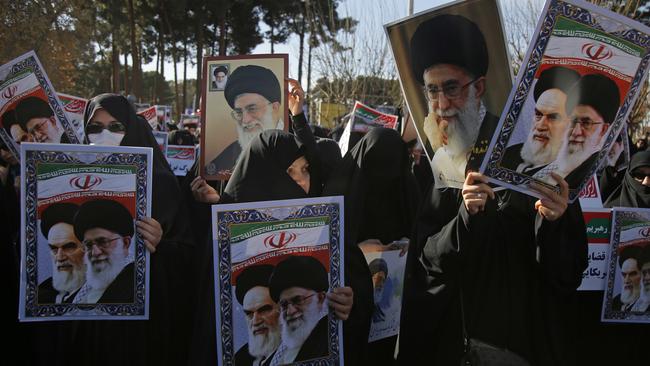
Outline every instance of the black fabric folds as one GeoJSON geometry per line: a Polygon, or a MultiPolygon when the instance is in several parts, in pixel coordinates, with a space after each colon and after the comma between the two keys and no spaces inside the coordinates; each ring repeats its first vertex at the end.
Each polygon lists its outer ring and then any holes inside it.
{"type": "Polygon", "coordinates": [[[604,207],[633,207],[646,208],[650,207],[650,188],[643,185],[634,178],[632,174],[637,168],[644,167],[650,167],[650,151],[642,151],[635,154],[631,159],[621,184],[618,188],[614,190],[604,203],[604,207]]]}

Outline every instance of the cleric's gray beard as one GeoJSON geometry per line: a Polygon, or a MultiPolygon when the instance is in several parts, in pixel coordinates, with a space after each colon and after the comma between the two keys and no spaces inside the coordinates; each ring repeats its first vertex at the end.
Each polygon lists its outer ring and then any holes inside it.
{"type": "Polygon", "coordinates": [[[287,322],[284,314],[281,315],[282,335],[282,342],[289,348],[295,348],[300,347],[309,336],[319,321],[322,317],[319,304],[314,300],[303,313],[297,317],[287,322]]]}
{"type": "Polygon", "coordinates": [[[86,268],[85,264],[83,264],[77,267],[77,266],[72,265],[72,272],[65,271],[61,271],[56,268],[57,264],[55,260],[53,264],[54,265],[52,277],[53,281],[53,286],[58,292],[63,293],[71,293],[77,290],[82,286],[85,281],[85,274],[86,268]]]}
{"type": "Polygon", "coordinates": [[[448,144],[444,146],[445,150],[452,159],[458,157],[462,154],[466,154],[474,144],[478,136],[479,130],[482,122],[479,118],[479,102],[475,92],[475,88],[473,86],[468,89],[468,95],[465,104],[463,108],[445,112],[440,110],[435,113],[442,117],[448,116],[451,114],[456,114],[457,118],[454,122],[448,124],[447,128],[448,144]]]}
{"type": "Polygon", "coordinates": [[[621,296],[620,298],[622,303],[626,305],[633,303],[639,298],[639,289],[634,287],[631,289],[622,288],[621,296]]]}
{"type": "MultiPolygon", "coordinates": [[[[545,133],[550,139],[546,146],[541,142],[534,139],[534,136],[536,132],[533,127],[530,132],[528,137],[521,150],[521,157],[524,163],[533,167],[537,166],[550,164],[557,157],[561,147],[562,147],[564,141],[565,140],[551,137],[549,132],[545,133]]],[[[567,135],[564,132],[562,136],[567,135]]]]}
{"type": "Polygon", "coordinates": [[[276,128],[276,122],[273,121],[273,113],[272,108],[267,108],[266,112],[262,118],[255,121],[254,124],[263,128],[250,132],[246,131],[240,122],[236,123],[238,134],[238,141],[240,146],[242,150],[246,150],[250,144],[262,131],[276,128]]]}
{"type": "Polygon", "coordinates": [[[90,261],[87,254],[84,256],[87,269],[86,274],[86,279],[89,286],[93,289],[104,289],[108,287],[128,263],[128,250],[126,247],[125,249],[121,242],[118,247],[109,255],[108,263],[103,263],[100,265],[93,265],[90,261]]]}
{"type": "Polygon", "coordinates": [[[248,349],[250,355],[256,358],[267,357],[276,350],[281,341],[279,328],[277,325],[273,328],[269,327],[269,332],[266,334],[257,335],[253,334],[254,329],[249,326],[248,331],[249,336],[248,349]]]}

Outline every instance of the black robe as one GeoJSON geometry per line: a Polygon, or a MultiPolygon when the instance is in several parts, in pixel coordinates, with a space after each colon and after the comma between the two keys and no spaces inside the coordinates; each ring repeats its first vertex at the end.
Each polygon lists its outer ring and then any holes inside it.
{"type": "MultiPolygon", "coordinates": [[[[646,324],[604,323],[600,321],[603,301],[603,291],[584,291],[579,293],[579,338],[578,351],[582,356],[577,364],[592,366],[622,364],[622,363],[638,365],[647,363],[647,341],[650,337],[650,327],[646,324]]],[[[650,188],[644,186],[632,177],[631,172],[640,167],[650,166],[650,151],[642,151],[633,155],[621,182],[605,200],[604,207],[610,208],[617,207],[629,207],[650,208],[650,188]]]]}
{"type": "Polygon", "coordinates": [[[70,344],[60,347],[62,351],[68,349],[81,350],[60,359],[62,364],[66,364],[111,365],[151,364],[160,365],[177,365],[186,361],[187,354],[189,327],[187,299],[190,295],[188,288],[188,275],[189,259],[193,246],[187,218],[187,209],[182,199],[177,181],[158,145],[147,122],[136,114],[134,109],[122,95],[103,94],[90,99],[83,118],[86,125],[96,109],[104,109],[127,127],[121,146],[151,147],[153,152],[151,217],[159,222],[164,232],[155,252],[150,257],[149,320],[107,321],[71,321],[65,332],[70,344]]]}
{"type": "MultiPolygon", "coordinates": [[[[426,364],[447,365],[459,364],[463,351],[463,343],[459,284],[462,284],[467,332],[470,336],[508,349],[531,361],[533,365],[571,365],[575,363],[575,291],[582,279],[582,273],[587,264],[587,244],[582,214],[578,203],[569,206],[563,217],[551,223],[536,215],[533,198],[513,191],[496,192],[497,200],[489,200],[484,211],[470,217],[463,204],[461,190],[452,188],[436,189],[432,186],[420,209],[415,229],[414,242],[409,252],[408,271],[410,281],[406,284],[401,326],[399,364],[404,365],[426,364]]],[[[467,166],[468,171],[478,171],[497,120],[487,114],[467,166]]]]}
{"type": "Polygon", "coordinates": [[[326,184],[324,195],[345,195],[345,277],[346,285],[351,286],[354,292],[354,303],[349,319],[344,322],[344,349],[346,365],[362,365],[368,362],[376,364],[391,364],[396,343],[394,337],[378,341],[369,346],[368,341],[371,319],[374,309],[373,289],[370,271],[366,260],[358,244],[367,239],[378,239],[384,244],[388,244],[403,237],[410,237],[419,199],[418,186],[411,171],[406,145],[396,131],[383,128],[375,128],[370,131],[347,153],[326,184]]]}
{"type": "Polygon", "coordinates": [[[231,171],[236,164],[237,160],[241,153],[242,149],[238,141],[235,141],[228,146],[216,157],[212,161],[206,165],[206,170],[207,174],[211,175],[215,175],[224,170],[231,171]]]}

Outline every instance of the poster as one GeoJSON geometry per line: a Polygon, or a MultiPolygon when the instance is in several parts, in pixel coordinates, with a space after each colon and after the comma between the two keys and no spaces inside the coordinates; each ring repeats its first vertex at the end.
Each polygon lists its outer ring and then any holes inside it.
{"type": "Polygon", "coordinates": [[[169,132],[157,131],[152,131],[152,132],[156,141],[164,156],[166,156],[166,153],[168,145],[168,138],[169,132]]]}
{"type": "Polygon", "coordinates": [[[555,173],[563,177],[569,185],[569,199],[572,203],[579,195],[580,190],[597,170],[620,131],[646,77],[650,47],[649,28],[618,14],[582,1],[548,0],[518,77],[480,170],[495,183],[536,197],[540,195],[529,186],[534,182],[551,187],[557,186],[550,173],[555,173]]]}
{"type": "Polygon", "coordinates": [[[0,67],[0,137],[15,157],[19,158],[19,144],[23,142],[62,143],[80,143],[82,138],[68,118],[62,105],[49,79],[35,53],[31,51],[0,67]]]}
{"type": "Polygon", "coordinates": [[[596,209],[603,208],[603,203],[600,190],[598,177],[594,174],[583,188],[580,193],[579,197],[580,205],[583,210],[592,209],[596,209]]]}
{"type": "Polygon", "coordinates": [[[628,208],[614,208],[612,218],[611,245],[608,254],[607,268],[608,272],[601,319],[604,322],[617,322],[650,323],[650,209],[628,208]]]}
{"type": "Polygon", "coordinates": [[[452,187],[461,188],[464,181],[466,169],[478,170],[482,156],[487,147],[512,85],[510,62],[499,7],[496,0],[470,0],[453,2],[386,25],[385,29],[396,64],[403,93],[421,143],[432,166],[435,178],[436,188],[452,187]]]}
{"type": "Polygon", "coordinates": [[[151,106],[137,112],[137,114],[141,116],[147,121],[154,131],[157,130],[158,120],[157,122],[157,117],[156,106],[151,106]]]}
{"type": "Polygon", "coordinates": [[[326,295],[331,289],[343,286],[344,265],[343,196],[304,199],[217,205],[212,206],[215,284],[217,324],[217,356],[219,365],[249,365],[262,359],[270,359],[271,364],[321,365],[338,365],[343,363],[342,336],[342,324],[329,309],[326,295]]]}
{"type": "Polygon", "coordinates": [[[182,129],[189,125],[194,125],[196,129],[200,122],[200,116],[196,115],[190,115],[182,114],[181,117],[180,124],[179,128],[182,129]]]}
{"type": "Polygon", "coordinates": [[[151,178],[152,148],[117,147],[61,144],[42,144],[26,143],[21,145],[21,237],[22,255],[19,314],[20,321],[124,319],[148,319],[149,293],[149,254],[144,245],[144,240],[135,229],[135,221],[151,214],[151,178]]]}
{"type": "Polygon", "coordinates": [[[85,110],[88,100],[86,99],[61,93],[56,93],[64,109],[66,115],[74,127],[79,137],[83,141],[85,135],[84,126],[84,114],[85,110]]]}
{"type": "Polygon", "coordinates": [[[168,105],[155,105],[156,115],[156,123],[161,129],[166,130],[167,128],[167,124],[172,122],[172,106],[168,105]]]}
{"type": "Polygon", "coordinates": [[[607,272],[607,258],[609,250],[612,209],[591,209],[585,208],[583,212],[588,243],[588,266],[583,273],[583,279],[578,291],[602,291],[605,287],[607,272]]]}
{"type": "Polygon", "coordinates": [[[286,79],[288,75],[288,54],[274,54],[272,55],[223,56],[204,57],[201,114],[201,143],[200,157],[201,175],[208,180],[223,180],[228,179],[241,153],[262,130],[279,129],[288,130],[288,110],[286,98],[286,79]],[[218,75],[226,70],[226,82],[217,81],[218,75]]]}
{"type": "Polygon", "coordinates": [[[356,101],[351,112],[349,125],[351,125],[351,131],[344,134],[339,142],[339,146],[342,150],[342,154],[343,156],[351,146],[349,146],[351,133],[350,132],[356,132],[360,134],[365,134],[372,128],[382,127],[386,128],[397,129],[398,123],[398,117],[395,115],[384,113],[370,107],[358,101],[356,101]],[[345,137],[346,141],[342,141],[345,137]]]}
{"type": "MultiPolygon", "coordinates": [[[[406,251],[400,248],[379,252],[363,252],[369,266],[372,278],[374,294],[374,308],[368,342],[373,342],[387,337],[396,336],[399,332],[402,299],[406,262],[406,251]]],[[[400,245],[407,246],[409,242],[394,242],[396,248],[400,245]]]]}
{"type": "Polygon", "coordinates": [[[193,165],[196,159],[196,154],[197,146],[172,145],[168,145],[166,157],[169,164],[172,170],[176,176],[185,176],[189,170],[193,165]]]}

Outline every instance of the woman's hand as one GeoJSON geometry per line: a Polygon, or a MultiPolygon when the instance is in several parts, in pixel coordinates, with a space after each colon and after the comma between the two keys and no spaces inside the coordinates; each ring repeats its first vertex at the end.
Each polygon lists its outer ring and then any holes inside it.
{"type": "Polygon", "coordinates": [[[140,235],[144,238],[145,245],[151,253],[155,253],[157,245],[160,243],[162,237],[163,231],[161,226],[158,221],[149,217],[145,217],[140,220],[136,221],[137,230],[140,235]]]}
{"type": "Polygon", "coordinates": [[[218,192],[212,187],[201,177],[197,176],[191,183],[191,190],[194,197],[196,201],[205,203],[214,204],[218,203],[220,200],[220,196],[218,192]]]}
{"type": "Polygon", "coordinates": [[[329,306],[334,310],[336,316],[341,320],[347,320],[350,314],[353,304],[353,291],[351,287],[341,287],[333,289],[330,293],[327,294],[329,306]]]}

